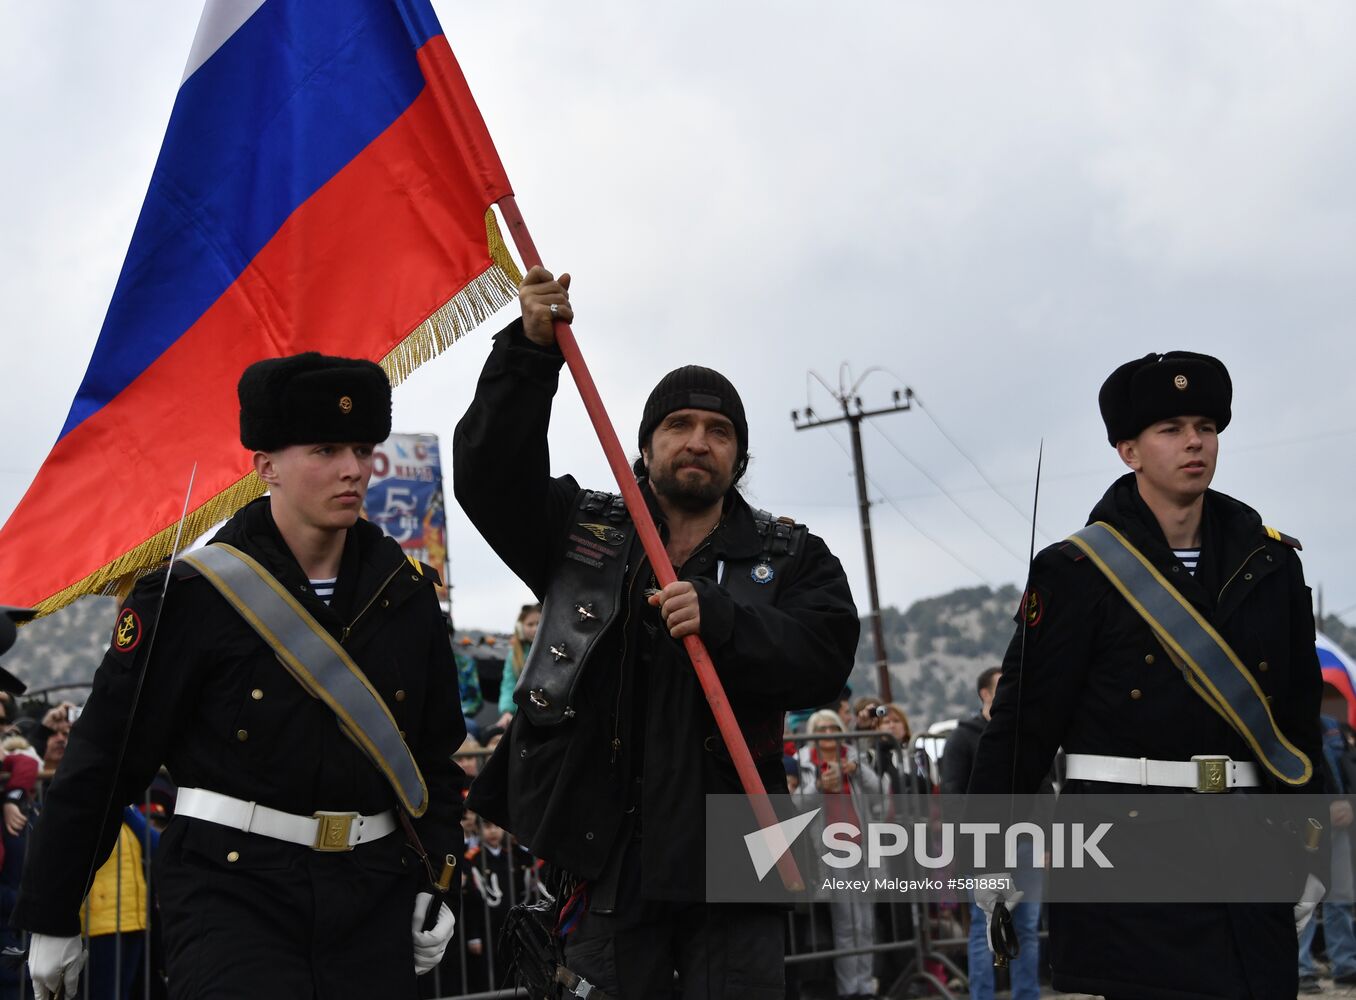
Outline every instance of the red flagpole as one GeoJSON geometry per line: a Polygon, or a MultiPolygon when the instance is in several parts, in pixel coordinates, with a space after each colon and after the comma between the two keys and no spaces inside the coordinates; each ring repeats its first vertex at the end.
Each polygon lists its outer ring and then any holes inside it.
{"type": "MultiPolygon", "coordinates": [[[[557,319],[554,324],[555,338],[569,368],[622,495],[659,585],[664,588],[678,580],[631,468],[568,322],[557,319]]],[[[682,639],[744,790],[749,798],[760,826],[766,828],[779,823],[704,643],[698,635],[687,635],[682,639]]],[[[496,202],[526,268],[543,264],[514,198],[511,194],[496,202]]],[[[793,891],[804,887],[792,853],[782,853],[777,865],[785,887],[793,891]]]]}

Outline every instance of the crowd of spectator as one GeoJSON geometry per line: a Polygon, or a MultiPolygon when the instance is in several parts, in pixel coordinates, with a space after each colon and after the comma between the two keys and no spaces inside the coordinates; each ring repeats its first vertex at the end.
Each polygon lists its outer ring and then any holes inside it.
{"type": "MultiPolygon", "coordinates": [[[[148,864],[157,846],[159,834],[173,815],[174,785],[163,771],[138,803],[127,804],[121,813],[122,825],[112,853],[94,875],[81,917],[90,945],[80,995],[100,1000],[122,997],[167,997],[161,966],[148,864]]],[[[19,701],[0,691],[0,786],[3,790],[3,821],[0,831],[0,967],[0,998],[28,998],[32,991],[24,979],[23,954],[26,944],[21,934],[9,928],[9,918],[16,901],[29,838],[40,823],[45,790],[63,759],[72,725],[79,719],[81,705],[67,699],[54,704],[39,697],[19,701]]]]}

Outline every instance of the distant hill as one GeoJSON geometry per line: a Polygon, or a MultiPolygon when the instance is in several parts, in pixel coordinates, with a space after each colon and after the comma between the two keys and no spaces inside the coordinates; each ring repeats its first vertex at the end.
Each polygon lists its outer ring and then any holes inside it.
{"type": "MultiPolygon", "coordinates": [[[[110,641],[118,603],[114,597],[88,597],[78,600],[57,612],[22,626],[15,644],[3,659],[4,667],[26,683],[30,693],[63,684],[89,684],[110,641]]],[[[83,702],[85,695],[77,691],[68,700],[83,702]]],[[[66,695],[59,695],[51,700],[62,700],[66,695]]]]}
{"type": "MultiPolygon", "coordinates": [[[[974,685],[979,673],[987,667],[999,665],[1014,631],[1013,616],[1020,596],[1016,586],[1008,585],[995,590],[985,586],[966,588],[916,602],[903,613],[893,606],[882,609],[882,627],[890,672],[893,698],[909,716],[913,730],[918,732],[935,722],[973,714],[978,709],[974,685]]],[[[865,622],[850,683],[855,695],[878,693],[873,640],[865,622]]]]}

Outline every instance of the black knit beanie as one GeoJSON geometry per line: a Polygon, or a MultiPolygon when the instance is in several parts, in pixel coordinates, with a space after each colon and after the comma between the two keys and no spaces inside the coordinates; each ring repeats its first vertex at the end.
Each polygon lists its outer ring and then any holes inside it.
{"type": "Polygon", "coordinates": [[[748,428],[742,401],[734,386],[721,374],[709,368],[691,365],[673,370],[662,378],[652,391],[644,407],[638,435],[638,444],[641,449],[645,448],[653,431],[667,415],[677,410],[690,408],[713,411],[728,417],[734,425],[738,443],[737,465],[748,453],[748,428]]]}

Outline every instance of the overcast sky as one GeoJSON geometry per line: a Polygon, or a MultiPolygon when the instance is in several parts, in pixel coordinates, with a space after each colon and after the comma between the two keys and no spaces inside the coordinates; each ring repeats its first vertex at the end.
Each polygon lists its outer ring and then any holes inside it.
{"type": "MultiPolygon", "coordinates": [[[[789,413],[807,402],[828,413],[833,401],[808,371],[837,386],[841,371],[881,366],[859,389],[866,406],[887,405],[892,388],[911,386],[924,405],[863,427],[882,603],[900,605],[959,586],[1016,582],[1023,576],[1037,447],[1046,442],[1039,543],[1073,531],[1120,468],[1096,412],[1097,387],[1115,365],[1152,350],[1188,349],[1221,355],[1232,372],[1236,398],[1214,486],[1257,507],[1266,522],[1302,539],[1307,575],[1331,611],[1356,610],[1352,388],[1356,364],[1356,6],[1343,2],[921,4],[900,2],[528,3],[435,2],[548,266],[574,272],[577,337],[628,448],[648,389],[669,368],[695,362],[722,369],[743,392],[755,460],[746,486],[754,504],[807,522],[843,560],[861,608],[868,602],[846,430],[794,431],[789,413]]],[[[7,137],[0,165],[0,324],[6,344],[0,410],[8,444],[0,465],[0,519],[16,505],[55,439],[89,358],[131,235],[195,31],[200,4],[184,0],[9,2],[0,3],[0,131],[7,137]]],[[[402,384],[395,396],[395,429],[450,437],[505,311],[402,384]]],[[[528,591],[502,567],[453,505],[449,522],[456,617],[461,626],[506,628],[528,591]]],[[[572,385],[565,379],[550,434],[554,470],[606,488],[610,477],[572,385]]],[[[77,518],[108,517],[95,496],[77,518]]]]}

